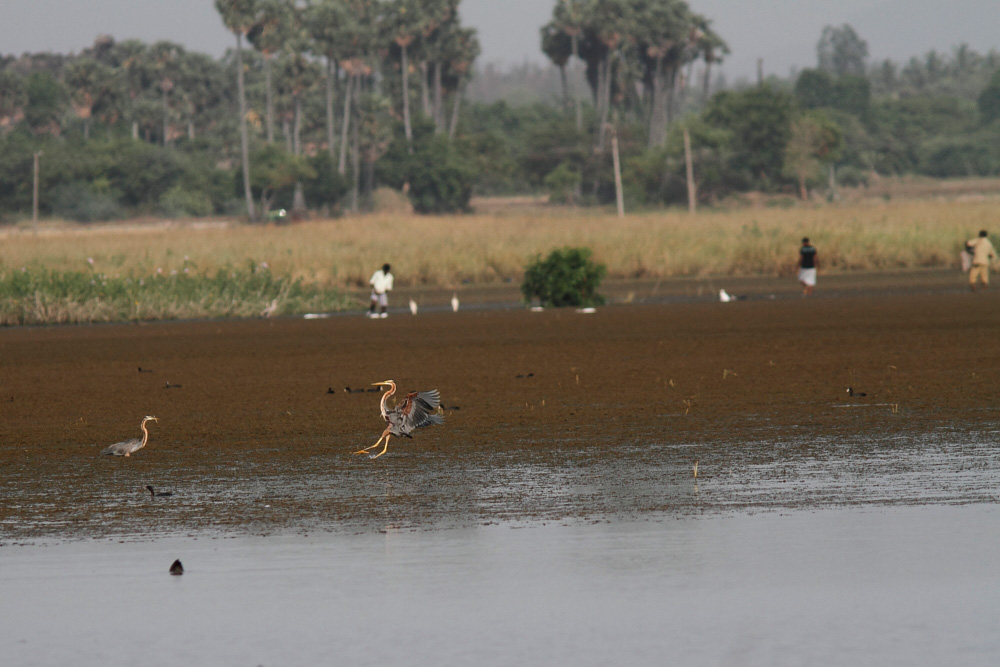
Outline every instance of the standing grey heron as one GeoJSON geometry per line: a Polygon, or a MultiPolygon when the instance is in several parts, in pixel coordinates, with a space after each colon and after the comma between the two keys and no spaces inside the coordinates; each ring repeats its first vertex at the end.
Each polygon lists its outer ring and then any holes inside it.
{"type": "Polygon", "coordinates": [[[388,424],[378,440],[374,445],[355,452],[355,454],[366,453],[384,442],[383,450],[369,458],[377,458],[386,452],[390,436],[411,438],[410,433],[415,429],[432,425],[443,424],[444,418],[437,414],[432,414],[440,404],[440,398],[438,390],[418,392],[409,392],[403,401],[389,409],[386,400],[396,392],[396,385],[392,379],[381,382],[373,383],[373,386],[388,386],[389,390],[383,394],[380,404],[380,411],[383,418],[388,424]]]}
{"type": "Polygon", "coordinates": [[[144,447],[147,443],[149,435],[145,425],[149,421],[159,421],[155,416],[146,416],[142,421],[140,427],[143,433],[143,439],[135,438],[116,443],[109,446],[102,450],[101,454],[107,455],[124,456],[128,457],[132,453],[144,447]]]}

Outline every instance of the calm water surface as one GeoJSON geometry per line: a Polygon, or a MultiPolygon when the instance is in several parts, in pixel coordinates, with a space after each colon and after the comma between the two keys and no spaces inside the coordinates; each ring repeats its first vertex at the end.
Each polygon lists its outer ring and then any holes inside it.
{"type": "Polygon", "coordinates": [[[258,538],[167,538],[146,542],[74,542],[0,550],[0,641],[7,665],[179,665],[451,664],[698,665],[995,665],[1000,657],[1000,585],[996,556],[1000,551],[1000,507],[979,505],[836,509],[678,519],[664,516],[638,521],[584,525],[509,525],[462,529],[258,538]],[[166,573],[174,557],[182,559],[187,572],[179,578],[166,573]]]}

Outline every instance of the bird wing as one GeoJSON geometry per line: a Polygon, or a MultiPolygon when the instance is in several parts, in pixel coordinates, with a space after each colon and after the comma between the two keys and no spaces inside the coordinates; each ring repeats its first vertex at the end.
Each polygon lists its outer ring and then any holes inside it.
{"type": "Polygon", "coordinates": [[[107,455],[113,455],[122,456],[135,450],[141,443],[141,439],[135,438],[113,444],[105,448],[101,453],[107,455]]]}
{"type": "Polygon", "coordinates": [[[417,428],[443,423],[443,418],[439,415],[431,414],[440,404],[440,396],[437,390],[421,392],[409,392],[403,402],[394,409],[398,422],[398,426],[405,434],[417,428]]]}

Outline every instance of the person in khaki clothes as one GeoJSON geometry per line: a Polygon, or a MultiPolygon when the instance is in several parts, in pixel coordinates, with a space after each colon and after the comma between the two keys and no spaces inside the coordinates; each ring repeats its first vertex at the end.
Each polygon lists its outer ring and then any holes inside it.
{"type": "Polygon", "coordinates": [[[969,273],[970,287],[973,292],[977,290],[977,283],[981,281],[985,290],[989,285],[989,268],[991,260],[996,259],[996,253],[986,230],[981,230],[978,237],[968,241],[967,246],[973,250],[972,264],[969,273]]]}

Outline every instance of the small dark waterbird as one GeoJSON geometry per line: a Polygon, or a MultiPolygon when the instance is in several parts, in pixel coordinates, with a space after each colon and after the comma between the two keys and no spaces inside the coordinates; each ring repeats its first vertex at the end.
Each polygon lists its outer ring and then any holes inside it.
{"type": "Polygon", "coordinates": [[[847,395],[853,397],[863,397],[868,395],[864,392],[856,392],[852,387],[848,387],[846,391],[847,395]]]}
{"type": "Polygon", "coordinates": [[[113,444],[102,450],[101,454],[106,455],[123,456],[127,457],[147,444],[149,435],[146,425],[147,421],[159,421],[155,416],[145,416],[140,425],[143,435],[142,439],[134,438],[113,444]]]}
{"type": "Polygon", "coordinates": [[[151,484],[144,487],[151,493],[151,497],[168,497],[173,495],[173,492],[167,491],[156,492],[151,484]]]}
{"type": "Polygon", "coordinates": [[[418,392],[409,392],[403,401],[390,409],[387,405],[388,398],[396,392],[396,384],[392,379],[372,384],[376,386],[386,386],[390,389],[383,394],[380,404],[380,411],[383,418],[388,424],[377,442],[371,446],[355,452],[355,454],[367,453],[384,442],[383,449],[377,454],[369,456],[376,459],[385,453],[391,436],[412,438],[410,434],[415,429],[444,423],[444,417],[435,413],[440,404],[440,396],[438,390],[418,392]]]}
{"type": "Polygon", "coordinates": [[[169,569],[169,573],[172,575],[183,575],[184,571],[183,565],[179,559],[176,559],[172,564],[169,569]]]}

